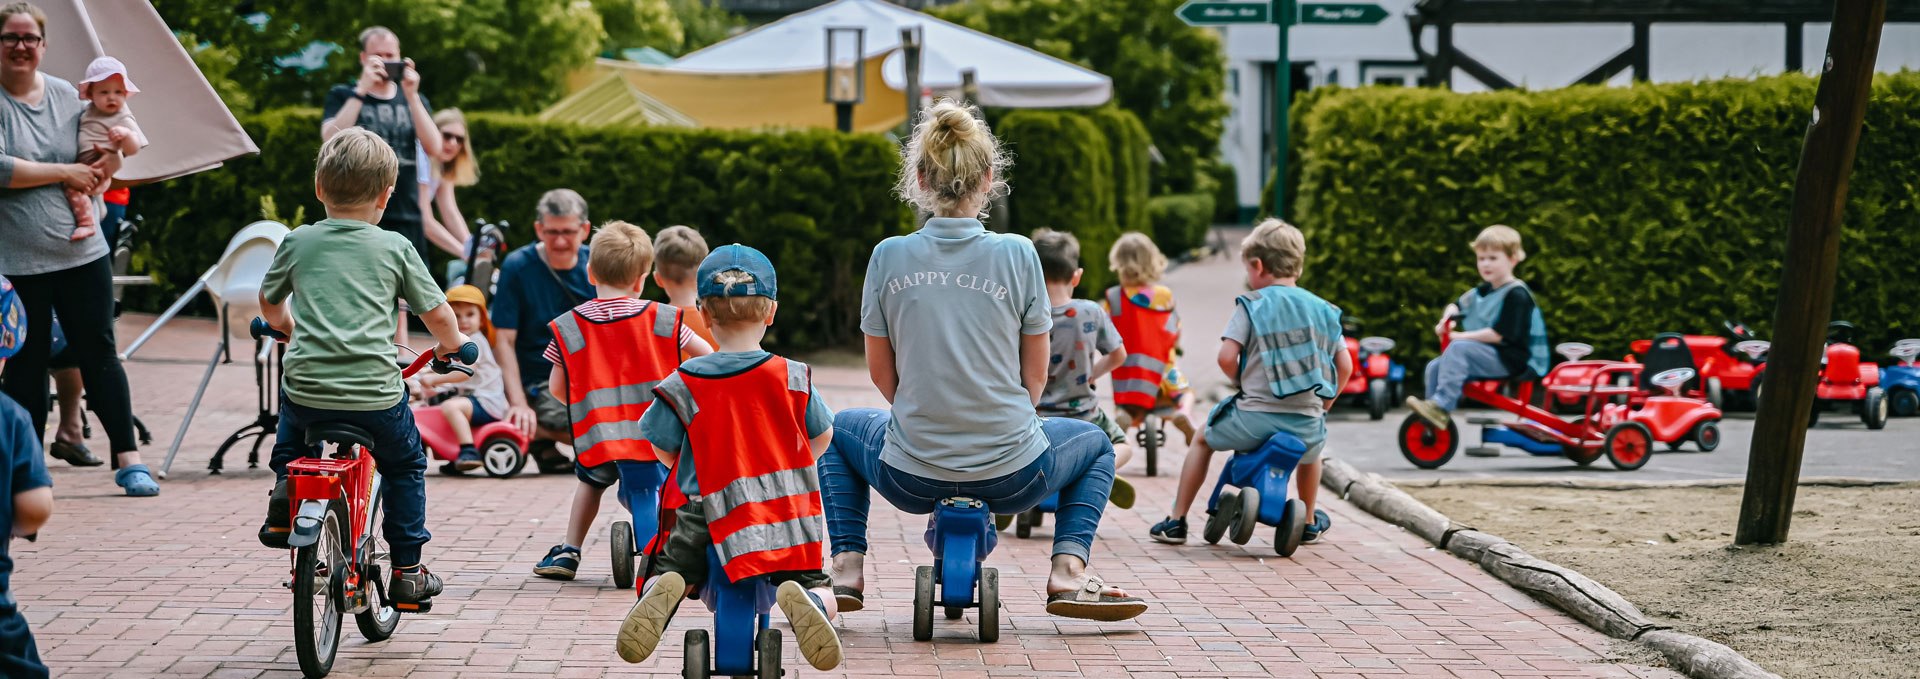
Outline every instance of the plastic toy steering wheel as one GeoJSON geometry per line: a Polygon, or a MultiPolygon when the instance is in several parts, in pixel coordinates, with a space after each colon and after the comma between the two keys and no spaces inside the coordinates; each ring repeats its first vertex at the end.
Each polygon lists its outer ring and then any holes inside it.
{"type": "Polygon", "coordinates": [[[1895,344],[1890,354],[1896,358],[1906,363],[1912,363],[1916,356],[1920,356],[1920,339],[1903,339],[1895,344]]]}
{"type": "Polygon", "coordinates": [[[1827,337],[1828,341],[1855,345],[1856,327],[1846,320],[1829,322],[1827,337]]]}
{"type": "Polygon", "coordinates": [[[1735,351],[1745,355],[1753,362],[1759,362],[1770,350],[1770,342],[1758,340],[1745,340],[1734,345],[1735,351]]]}
{"type": "Polygon", "coordinates": [[[1370,354],[1382,354],[1390,351],[1395,348],[1396,343],[1393,339],[1375,336],[1371,336],[1359,340],[1358,345],[1360,349],[1370,354]]]}
{"type": "Polygon", "coordinates": [[[1673,395],[1677,395],[1681,387],[1696,376],[1697,372],[1691,368],[1674,368],[1659,373],[1653,376],[1651,381],[1655,386],[1665,390],[1673,395]]]}
{"type": "Polygon", "coordinates": [[[1746,341],[1755,339],[1750,329],[1744,322],[1733,320],[1727,320],[1722,323],[1732,339],[1736,342],[1746,341]]]}
{"type": "Polygon", "coordinates": [[[1555,346],[1555,352],[1563,356],[1569,361],[1579,361],[1593,353],[1595,349],[1589,344],[1577,342],[1564,342],[1555,346]]]}

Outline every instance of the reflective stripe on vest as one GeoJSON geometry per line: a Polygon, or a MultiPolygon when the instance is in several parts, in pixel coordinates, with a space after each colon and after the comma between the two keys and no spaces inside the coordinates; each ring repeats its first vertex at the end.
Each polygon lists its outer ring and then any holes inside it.
{"type": "Polygon", "coordinates": [[[1108,312],[1127,352],[1123,364],[1112,371],[1115,404],[1150,409],[1156,407],[1178,340],[1178,319],[1174,312],[1152,309],[1129,300],[1119,285],[1106,290],[1108,312]]]}
{"type": "MultiPolygon", "coordinates": [[[[1242,376],[1265,376],[1266,386],[1275,397],[1284,397],[1311,390],[1321,398],[1332,398],[1339,393],[1334,381],[1337,377],[1336,352],[1346,351],[1340,339],[1339,310],[1306,290],[1291,286],[1270,286],[1236,297],[1236,303],[1245,309],[1251,325],[1249,341],[1242,351],[1242,376]]],[[[1250,377],[1242,381],[1242,390],[1261,383],[1250,377]]]]}
{"type": "Polygon", "coordinates": [[[582,466],[592,467],[618,460],[656,461],[651,444],[645,440],[638,422],[654,398],[653,388],[679,364],[678,328],[680,310],[648,301],[637,315],[598,323],[574,310],[554,320],[550,325],[561,348],[562,367],[566,375],[567,401],[576,458],[582,466]]]}
{"type": "Polygon", "coordinates": [[[812,391],[809,368],[801,363],[770,355],[763,363],[728,375],[702,375],[681,369],[654,390],[687,429],[687,446],[680,459],[692,461],[699,492],[698,506],[708,520],[709,532],[729,578],[736,580],[777,571],[819,569],[824,558],[823,507],[805,420],[812,391]]]}

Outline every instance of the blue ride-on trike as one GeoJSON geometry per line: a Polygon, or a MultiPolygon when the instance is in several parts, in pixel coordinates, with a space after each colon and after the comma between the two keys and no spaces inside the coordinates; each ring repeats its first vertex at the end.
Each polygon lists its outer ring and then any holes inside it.
{"type": "Polygon", "coordinates": [[[685,632],[683,647],[683,679],[706,679],[712,676],[746,676],[774,679],[782,675],[782,633],[770,627],[770,612],[775,602],[776,588],[763,577],[754,577],[738,582],[729,579],[714,548],[710,545],[707,549],[708,577],[695,595],[714,615],[712,634],[706,629],[690,629],[685,632]]]}
{"type": "Polygon", "coordinates": [[[998,570],[980,565],[997,544],[997,535],[990,510],[985,502],[974,498],[953,497],[938,500],[930,518],[925,538],[936,559],[932,566],[917,566],[915,575],[913,638],[918,641],[931,641],[933,630],[933,611],[936,606],[943,607],[947,620],[959,620],[967,608],[979,608],[979,637],[981,642],[992,643],[999,640],[998,570]]]}
{"type": "Polygon", "coordinates": [[[636,576],[645,574],[644,568],[636,568],[636,559],[660,529],[662,487],[672,478],[666,466],[656,462],[616,461],[621,469],[621,479],[617,490],[620,503],[630,511],[631,521],[614,521],[610,527],[609,549],[612,559],[613,577],[616,588],[636,587],[636,576]]]}
{"type": "Polygon", "coordinates": [[[1226,464],[1208,502],[1208,518],[1202,535],[1208,544],[1217,544],[1224,535],[1240,546],[1248,542],[1259,525],[1275,526],[1274,549],[1279,556],[1289,557],[1299,548],[1308,519],[1305,503],[1298,499],[1289,499],[1291,476],[1308,448],[1300,438],[1285,432],[1278,432],[1255,451],[1235,453],[1226,464]],[[1231,485],[1237,490],[1225,490],[1231,485]]]}
{"type": "Polygon", "coordinates": [[[1920,415],[1920,365],[1916,365],[1916,356],[1920,356],[1920,339],[1904,339],[1897,342],[1890,353],[1899,361],[1896,365],[1888,366],[1881,370],[1881,385],[1885,392],[1893,415],[1905,417],[1920,415]]]}

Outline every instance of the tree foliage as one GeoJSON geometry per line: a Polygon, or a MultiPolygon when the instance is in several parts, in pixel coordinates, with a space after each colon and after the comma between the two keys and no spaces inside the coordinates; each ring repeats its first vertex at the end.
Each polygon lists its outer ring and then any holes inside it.
{"type": "Polygon", "coordinates": [[[1113,78],[1115,101],[1141,119],[1167,163],[1164,170],[1154,174],[1155,193],[1176,193],[1194,191],[1201,161],[1216,156],[1229,106],[1225,99],[1225,56],[1217,33],[1185,25],[1173,13],[1184,0],[972,0],[932,10],[936,16],[1082,65],[1113,78]]]}
{"type": "Polygon", "coordinates": [[[1088,116],[1075,111],[1022,109],[1008,113],[994,128],[1016,160],[1006,175],[1012,189],[1008,197],[1013,230],[1026,234],[1044,227],[1074,234],[1082,246],[1083,290],[1094,295],[1113,282],[1105,255],[1122,231],[1115,217],[1114,161],[1107,137],[1088,116]]]}

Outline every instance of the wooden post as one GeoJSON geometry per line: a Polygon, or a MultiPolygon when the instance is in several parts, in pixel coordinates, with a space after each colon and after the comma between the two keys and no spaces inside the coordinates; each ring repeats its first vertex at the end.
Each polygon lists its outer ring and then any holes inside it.
{"type": "Polygon", "coordinates": [[[1785,63],[1787,72],[1798,72],[1804,70],[1804,24],[1799,22],[1788,22],[1786,26],[1785,63]]]}
{"type": "Polygon", "coordinates": [[[922,92],[922,27],[918,25],[900,28],[900,37],[903,50],[903,62],[906,84],[906,123],[909,133],[918,122],[922,92]]]}
{"type": "Polygon", "coordinates": [[[1646,21],[1637,21],[1632,24],[1631,66],[1632,72],[1632,79],[1636,82],[1645,82],[1650,81],[1650,23],[1646,21]]]}
{"type": "Polygon", "coordinates": [[[967,104],[977,105],[979,96],[976,71],[972,68],[961,69],[961,91],[963,102],[967,104]]]}
{"type": "Polygon", "coordinates": [[[1774,326],[1774,338],[1765,377],[1765,394],[1756,415],[1743,501],[1735,541],[1741,545],[1782,543],[1788,536],[1808,423],[1835,286],[1841,218],[1867,103],[1887,0],[1838,0],[1797,175],[1774,326]]]}

